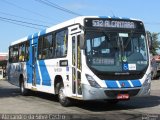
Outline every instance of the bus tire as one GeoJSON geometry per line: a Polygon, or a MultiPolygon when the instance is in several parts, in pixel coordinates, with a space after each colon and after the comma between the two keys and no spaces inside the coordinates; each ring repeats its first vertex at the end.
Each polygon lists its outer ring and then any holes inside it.
{"type": "Polygon", "coordinates": [[[62,83],[58,83],[59,85],[58,93],[58,97],[59,101],[62,106],[67,107],[71,105],[71,99],[65,96],[64,89],[64,85],[62,83]]]}
{"type": "Polygon", "coordinates": [[[25,96],[26,95],[28,94],[28,91],[25,87],[23,79],[20,83],[20,91],[21,95],[25,96]]]}

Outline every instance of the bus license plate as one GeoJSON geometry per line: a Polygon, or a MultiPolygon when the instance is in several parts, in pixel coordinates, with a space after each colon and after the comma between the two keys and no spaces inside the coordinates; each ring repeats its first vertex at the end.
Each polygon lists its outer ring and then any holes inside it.
{"type": "Polygon", "coordinates": [[[129,99],[129,94],[118,94],[117,99],[129,99]]]}

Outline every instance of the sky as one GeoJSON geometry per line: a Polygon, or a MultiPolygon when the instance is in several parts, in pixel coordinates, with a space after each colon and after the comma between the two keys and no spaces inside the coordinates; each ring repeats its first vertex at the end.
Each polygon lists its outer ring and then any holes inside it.
{"type": "Polygon", "coordinates": [[[8,47],[11,43],[12,42],[24,37],[38,32],[44,29],[65,21],[76,17],[79,15],[90,16],[110,16],[125,17],[139,19],[143,21],[146,29],[147,31],[159,33],[160,31],[160,13],[159,9],[160,5],[160,0],[0,0],[0,53],[3,52],[7,53],[8,51],[8,47]],[[44,1],[52,2],[54,4],[59,5],[54,7],[52,6],[49,6],[45,4],[44,5],[44,1]],[[72,13],[66,12],[56,8],[55,7],[59,7],[59,6],[64,7],[61,9],[66,9],[70,11],[74,12],[74,14],[72,13]]]}

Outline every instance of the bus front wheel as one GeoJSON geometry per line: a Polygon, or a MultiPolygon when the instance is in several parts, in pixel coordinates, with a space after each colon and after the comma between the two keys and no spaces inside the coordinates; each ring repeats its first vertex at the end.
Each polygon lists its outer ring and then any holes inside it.
{"type": "Polygon", "coordinates": [[[59,101],[62,106],[67,107],[71,105],[71,101],[70,98],[66,97],[65,94],[64,87],[62,83],[60,83],[59,86],[58,95],[59,101]]]}

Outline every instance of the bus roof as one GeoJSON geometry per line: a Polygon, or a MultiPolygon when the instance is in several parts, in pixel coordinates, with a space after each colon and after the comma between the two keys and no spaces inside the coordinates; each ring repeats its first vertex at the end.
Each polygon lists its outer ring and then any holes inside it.
{"type": "Polygon", "coordinates": [[[37,37],[41,35],[43,35],[52,31],[64,28],[65,27],[75,24],[81,24],[83,27],[84,23],[83,20],[86,18],[105,18],[116,19],[131,20],[138,21],[142,21],[140,20],[131,18],[123,17],[118,17],[112,16],[114,17],[106,16],[80,16],[69,20],[56,25],[50,27],[38,32],[33,34],[20,39],[11,43],[11,45],[19,44],[17,43],[23,42],[27,40],[29,40],[33,38],[37,37]]]}

